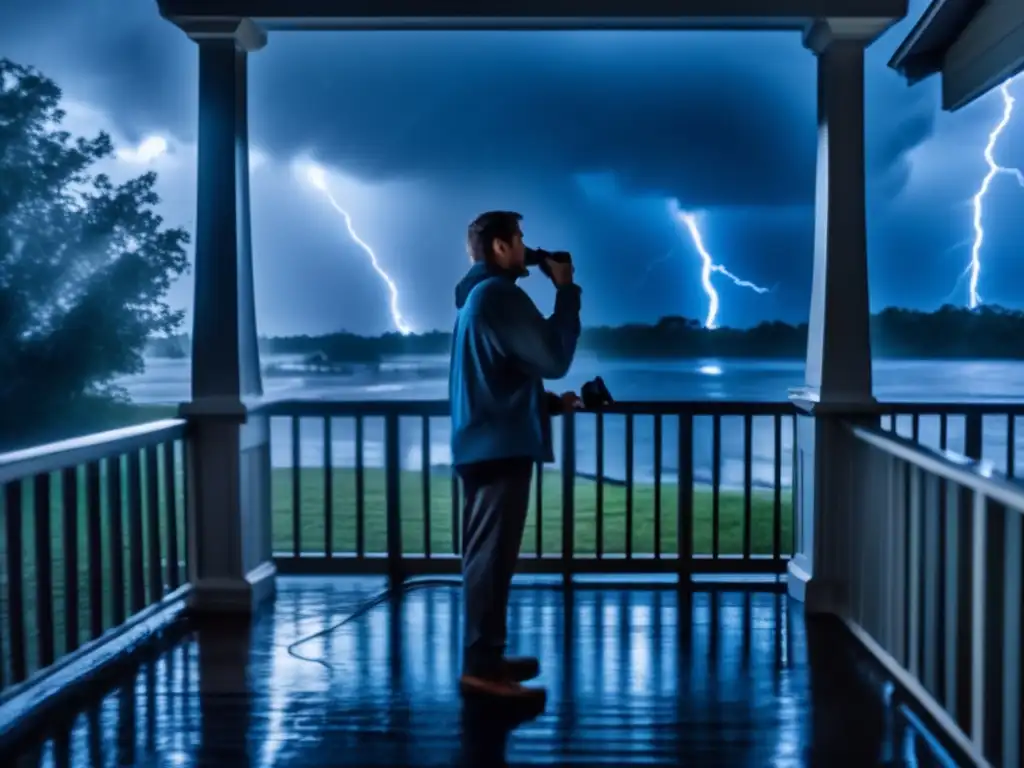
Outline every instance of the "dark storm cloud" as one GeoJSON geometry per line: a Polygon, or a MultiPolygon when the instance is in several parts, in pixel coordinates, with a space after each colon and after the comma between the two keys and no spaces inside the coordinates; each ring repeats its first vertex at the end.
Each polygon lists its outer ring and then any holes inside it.
{"type": "MultiPolygon", "coordinates": [[[[406,33],[277,33],[252,60],[252,120],[254,136],[264,148],[281,157],[306,149],[351,175],[374,181],[413,178],[459,183],[511,172],[551,179],[573,173],[613,171],[624,187],[678,197],[690,205],[789,203],[810,200],[813,193],[815,124],[814,59],[794,33],[406,33]]],[[[46,0],[38,3],[0,3],[0,42],[16,59],[40,64],[83,97],[111,111],[129,139],[162,127],[186,141],[195,137],[195,45],[157,15],[155,1],[46,0]]],[[[872,165],[893,177],[878,180],[898,189],[904,180],[899,158],[929,134],[934,113],[884,66],[890,43],[885,41],[870,52],[868,78],[872,165]]]]}
{"type": "Polygon", "coordinates": [[[909,177],[908,153],[929,138],[934,132],[938,113],[937,80],[910,89],[904,80],[888,70],[887,62],[909,23],[905,21],[869,49],[866,58],[865,119],[867,127],[868,174],[877,194],[894,198],[903,188],[909,177]]]}
{"type": "MultiPolygon", "coordinates": [[[[272,151],[287,151],[297,143],[314,149],[349,173],[375,179],[415,176],[434,179],[514,172],[554,177],[570,173],[613,171],[625,187],[679,197],[692,205],[788,203],[812,199],[815,152],[815,61],[794,33],[585,33],[518,34],[514,33],[354,33],[317,36],[277,35],[253,63],[256,130],[272,151]]],[[[899,158],[931,133],[936,108],[912,93],[885,66],[889,45],[869,54],[868,77],[873,111],[869,141],[873,168],[900,174],[899,158]]]]}
{"type": "MultiPolygon", "coordinates": [[[[340,186],[343,204],[354,210],[357,229],[377,250],[402,287],[402,307],[417,327],[450,327],[451,287],[465,267],[464,224],[483,208],[512,207],[522,211],[530,243],[573,250],[585,289],[585,324],[649,320],[663,313],[702,317],[707,304],[699,283],[699,258],[667,215],[663,197],[677,196],[686,207],[707,209],[703,232],[715,258],[738,274],[776,289],[759,297],[718,279],[723,323],[744,325],[768,318],[806,319],[814,221],[812,211],[815,153],[815,59],[794,33],[375,33],[276,34],[251,61],[251,124],[254,140],[271,160],[253,179],[253,215],[261,328],[269,333],[345,329],[375,333],[390,327],[383,288],[330,209],[287,171],[287,162],[298,153],[312,153],[342,175],[374,184],[340,186]],[[602,200],[589,195],[578,180],[587,174],[614,178],[614,193],[602,200]],[[379,186],[378,182],[411,180],[419,183],[379,186]]],[[[0,0],[0,51],[51,74],[73,96],[105,111],[128,141],[152,131],[171,132],[180,142],[193,142],[196,122],[196,45],[157,15],[155,0],[0,0]]],[[[887,59],[926,1],[913,0],[910,18],[868,50],[866,80],[873,287],[888,302],[887,287],[900,287],[893,300],[912,305],[909,293],[933,296],[959,274],[963,254],[948,254],[931,281],[906,278],[920,272],[921,259],[965,235],[952,224],[940,233],[926,212],[892,203],[913,193],[908,153],[931,135],[938,109],[934,83],[911,89],[886,67],[887,59]]],[[[180,175],[165,182],[182,190],[165,210],[170,220],[192,226],[194,184],[180,175]]],[[[547,286],[535,279],[542,300],[547,286]]]]}
{"type": "Polygon", "coordinates": [[[183,135],[193,130],[196,111],[195,45],[181,32],[158,17],[155,0],[0,0],[0,52],[20,63],[36,66],[74,95],[110,112],[122,132],[133,141],[148,131],[167,130],[183,135]]]}
{"type": "Polygon", "coordinates": [[[581,172],[615,171],[624,185],[708,204],[724,201],[739,203],[808,197],[813,180],[813,117],[806,107],[813,97],[812,56],[801,50],[796,35],[556,33],[537,35],[510,33],[359,33],[312,37],[278,35],[253,63],[257,131],[272,153],[303,145],[316,149],[323,159],[363,178],[468,178],[512,173],[554,178],[581,172]],[[801,66],[810,99],[795,93],[784,59],[801,66]]]}

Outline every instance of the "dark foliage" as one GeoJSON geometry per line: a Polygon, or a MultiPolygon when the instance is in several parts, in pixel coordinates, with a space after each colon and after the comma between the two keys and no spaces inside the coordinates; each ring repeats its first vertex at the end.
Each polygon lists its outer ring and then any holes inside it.
{"type": "Polygon", "coordinates": [[[154,209],[158,203],[153,172],[116,185],[106,174],[92,172],[93,166],[114,153],[109,135],[102,133],[93,138],[74,138],[62,128],[61,92],[57,85],[37,71],[0,58],[0,445],[52,430],[54,422],[65,420],[103,399],[120,395],[110,384],[115,376],[142,371],[146,340],[156,334],[172,334],[180,324],[182,314],[171,310],[164,300],[171,282],[187,269],[185,230],[166,228],[154,209]]]}

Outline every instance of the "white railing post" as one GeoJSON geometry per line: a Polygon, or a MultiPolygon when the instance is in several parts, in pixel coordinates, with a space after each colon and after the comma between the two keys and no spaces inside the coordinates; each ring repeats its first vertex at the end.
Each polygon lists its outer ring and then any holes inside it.
{"type": "Polygon", "coordinates": [[[842,466],[851,460],[840,417],[873,410],[866,240],[864,101],[864,50],[892,21],[888,19],[867,20],[825,19],[817,21],[805,36],[805,45],[816,53],[818,76],[818,159],[815,238],[805,386],[790,397],[801,412],[797,417],[797,452],[794,470],[794,500],[796,551],[788,569],[790,595],[806,602],[807,611],[833,611],[840,573],[829,573],[831,554],[838,550],[835,539],[843,528],[842,516],[851,496],[842,466]]]}
{"type": "MultiPolygon", "coordinates": [[[[837,602],[840,618],[925,716],[954,750],[953,759],[971,765],[1021,765],[1021,679],[1022,553],[1024,549],[1024,486],[1002,475],[986,462],[978,463],[920,446],[914,440],[852,426],[846,430],[857,447],[856,478],[873,495],[870,501],[860,499],[847,519],[846,546],[862,555],[840,569],[841,586],[849,587],[854,597],[837,602]]],[[[981,446],[979,434],[970,440],[981,446]]]]}
{"type": "Polygon", "coordinates": [[[249,206],[249,156],[247,100],[247,55],[265,45],[265,34],[249,19],[226,19],[184,27],[186,33],[199,44],[198,212],[196,221],[194,325],[192,359],[192,400],[181,408],[189,422],[188,469],[188,522],[193,609],[248,612],[273,590],[275,568],[270,558],[269,429],[267,418],[251,412],[250,405],[262,396],[254,303],[249,206]]]}

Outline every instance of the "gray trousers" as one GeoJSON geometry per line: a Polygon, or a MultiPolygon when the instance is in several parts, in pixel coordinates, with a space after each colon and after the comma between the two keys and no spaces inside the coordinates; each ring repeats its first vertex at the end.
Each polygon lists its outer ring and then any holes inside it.
{"type": "Polygon", "coordinates": [[[463,559],[464,647],[463,674],[483,677],[494,676],[504,655],[507,632],[507,612],[511,582],[522,541],[528,508],[533,461],[523,458],[459,466],[464,495],[463,559]]]}

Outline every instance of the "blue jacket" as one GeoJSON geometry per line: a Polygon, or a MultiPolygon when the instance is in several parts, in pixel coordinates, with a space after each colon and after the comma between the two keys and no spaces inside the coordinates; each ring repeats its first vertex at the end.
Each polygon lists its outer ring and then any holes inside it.
{"type": "Polygon", "coordinates": [[[572,285],[557,288],[554,313],[545,319],[526,293],[515,282],[527,272],[512,273],[481,263],[474,264],[456,288],[457,317],[452,340],[449,386],[452,425],[451,442],[453,464],[457,466],[498,459],[527,457],[538,462],[553,461],[549,414],[542,380],[563,378],[571,366],[580,332],[580,287],[572,285]]]}

